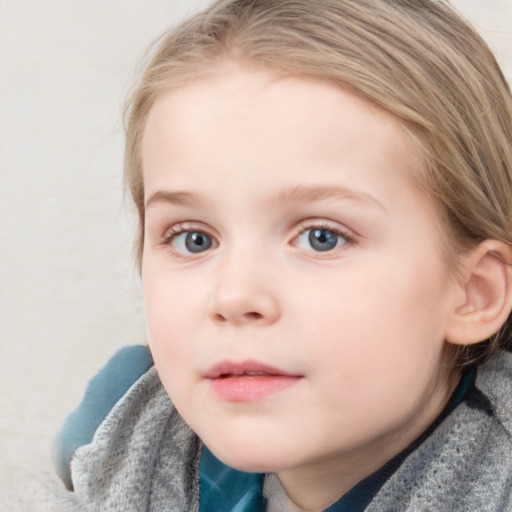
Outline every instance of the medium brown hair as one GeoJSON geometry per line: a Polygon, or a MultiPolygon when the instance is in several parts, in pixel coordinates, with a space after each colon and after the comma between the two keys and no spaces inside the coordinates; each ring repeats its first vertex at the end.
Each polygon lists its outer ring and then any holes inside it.
{"type": "MultiPolygon", "coordinates": [[[[140,144],[148,114],[157,96],[163,92],[215,71],[219,61],[226,58],[280,70],[298,76],[308,76],[335,82],[377,105],[397,118],[419,146],[426,170],[419,178],[421,184],[436,204],[445,223],[452,256],[486,239],[496,239],[512,245],[512,101],[509,88],[492,53],[479,35],[443,0],[219,0],[203,11],[166,33],[155,45],[139,82],[127,103],[126,124],[125,179],[139,214],[139,229],[136,243],[137,261],[141,265],[144,234],[144,187],[140,153],[140,144]]],[[[458,360],[461,365],[480,361],[502,348],[511,348],[511,321],[510,317],[500,332],[485,342],[461,348],[458,360]]]]}

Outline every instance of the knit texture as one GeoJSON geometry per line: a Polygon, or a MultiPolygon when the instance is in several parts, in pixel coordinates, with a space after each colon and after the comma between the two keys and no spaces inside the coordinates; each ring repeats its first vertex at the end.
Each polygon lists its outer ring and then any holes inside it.
{"type": "Polygon", "coordinates": [[[92,443],[78,449],[72,461],[72,476],[75,493],[81,500],[81,510],[99,512],[117,511],[122,512],[192,512],[197,510],[199,501],[199,486],[198,467],[200,455],[200,445],[198,440],[173,407],[167,394],[161,385],[154,367],[132,386],[124,398],[116,405],[95,434],[92,443]]]}
{"type": "Polygon", "coordinates": [[[113,407],[125,394],[132,384],[146,372],[154,364],[148,347],[137,345],[122,347],[95,376],[88,385],[83,401],[69,416],[64,423],[55,441],[52,452],[52,457],[57,473],[67,487],[71,490],[72,486],[69,464],[72,456],[80,446],[90,443],[95,432],[113,407]]]}

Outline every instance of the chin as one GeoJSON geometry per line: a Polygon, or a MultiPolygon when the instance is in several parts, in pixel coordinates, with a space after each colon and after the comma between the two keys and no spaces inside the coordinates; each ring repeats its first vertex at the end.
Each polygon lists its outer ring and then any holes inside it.
{"type": "Polygon", "coordinates": [[[235,445],[231,442],[224,446],[217,443],[205,443],[213,454],[224,463],[231,467],[241,471],[256,473],[266,473],[279,471],[287,467],[295,465],[289,460],[285,456],[277,451],[274,446],[268,444],[264,447],[251,445],[251,441],[248,437],[243,445],[235,445]]]}

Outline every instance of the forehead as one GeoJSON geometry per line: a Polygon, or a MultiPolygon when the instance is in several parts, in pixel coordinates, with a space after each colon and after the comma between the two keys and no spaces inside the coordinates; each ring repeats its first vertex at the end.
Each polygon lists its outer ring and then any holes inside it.
{"type": "MultiPolygon", "coordinates": [[[[238,168],[238,174],[230,176],[250,182],[271,169],[273,182],[292,180],[303,183],[320,179],[331,180],[328,175],[321,176],[321,169],[343,169],[350,177],[353,185],[357,185],[360,166],[371,167],[374,174],[391,166],[402,170],[403,178],[419,172],[422,163],[417,148],[396,118],[369,102],[328,81],[306,77],[289,76],[266,70],[242,69],[230,63],[209,76],[161,94],[155,102],[149,114],[141,146],[142,163],[147,198],[158,180],[173,180],[173,186],[181,187],[198,180],[214,181],[220,178],[228,168],[238,168]]],[[[393,182],[393,175],[380,183],[386,187],[393,182]]],[[[291,186],[295,183],[282,183],[291,186]]]]}

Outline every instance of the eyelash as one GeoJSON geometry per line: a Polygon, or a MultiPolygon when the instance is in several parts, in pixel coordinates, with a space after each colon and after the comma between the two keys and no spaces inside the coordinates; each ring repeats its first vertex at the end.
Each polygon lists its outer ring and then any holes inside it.
{"type": "Polygon", "coordinates": [[[167,229],[163,237],[162,242],[163,245],[169,245],[178,235],[189,232],[198,231],[202,231],[199,229],[195,229],[190,226],[187,227],[185,224],[178,224],[167,229]]]}
{"type": "MultiPolygon", "coordinates": [[[[294,235],[292,239],[292,245],[297,246],[297,242],[302,235],[311,230],[315,229],[328,231],[345,240],[338,248],[326,250],[324,253],[312,249],[308,251],[316,254],[320,257],[328,257],[336,249],[349,245],[353,245],[355,242],[354,236],[347,231],[334,226],[324,221],[316,221],[312,220],[301,223],[299,232],[294,235]]],[[[208,233],[208,231],[201,227],[195,227],[188,223],[182,223],[170,227],[165,233],[162,239],[161,244],[168,247],[175,256],[187,259],[194,257],[193,253],[185,254],[173,247],[173,243],[179,235],[196,232],[203,233],[213,240],[214,244],[218,245],[216,238],[208,233]]],[[[199,251],[198,255],[202,254],[199,251]]]]}
{"type": "Polygon", "coordinates": [[[316,229],[319,230],[323,230],[331,232],[345,240],[344,246],[350,244],[354,244],[355,240],[354,236],[346,230],[344,230],[336,226],[334,226],[324,221],[313,221],[307,222],[308,221],[301,223],[301,229],[299,233],[292,238],[295,240],[308,231],[316,229]]]}
{"type": "Polygon", "coordinates": [[[175,256],[180,257],[184,259],[190,259],[190,257],[193,257],[193,253],[185,254],[173,247],[173,243],[179,235],[187,233],[202,233],[206,235],[213,240],[215,244],[218,244],[215,237],[209,234],[207,230],[202,227],[193,226],[189,223],[182,223],[173,226],[166,230],[161,242],[162,245],[167,247],[172,253],[175,256]]]}

